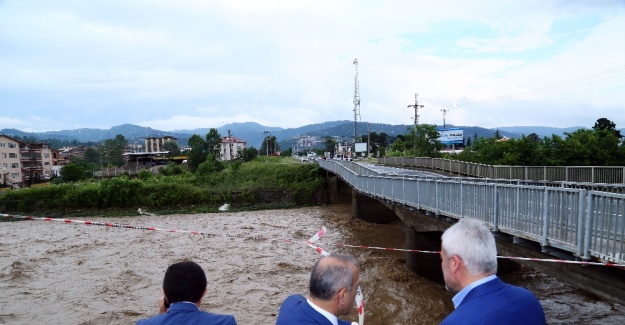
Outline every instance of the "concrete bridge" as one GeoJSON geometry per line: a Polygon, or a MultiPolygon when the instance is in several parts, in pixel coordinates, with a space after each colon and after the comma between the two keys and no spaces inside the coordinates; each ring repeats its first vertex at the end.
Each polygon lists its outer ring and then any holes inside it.
{"type": "MultiPolygon", "coordinates": [[[[326,170],[330,187],[330,202],[352,202],[352,216],[371,222],[384,223],[399,219],[405,224],[406,249],[439,250],[441,233],[460,218],[471,218],[481,220],[490,226],[497,239],[499,255],[562,260],[625,264],[625,197],[619,189],[612,191],[598,191],[592,186],[582,186],[572,182],[557,184],[551,181],[527,181],[443,176],[432,173],[392,169],[346,161],[319,161],[319,166],[326,170]]],[[[625,268],[621,267],[523,261],[499,259],[499,273],[518,267],[520,263],[604,298],[625,304],[625,268]]],[[[407,267],[425,277],[441,283],[443,278],[440,268],[440,257],[434,254],[406,253],[407,267]]]]}

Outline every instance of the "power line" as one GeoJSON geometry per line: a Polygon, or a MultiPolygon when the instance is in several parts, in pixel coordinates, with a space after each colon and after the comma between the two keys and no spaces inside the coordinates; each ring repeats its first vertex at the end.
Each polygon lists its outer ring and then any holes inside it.
{"type": "Polygon", "coordinates": [[[516,98],[521,98],[528,97],[535,94],[561,90],[579,86],[613,78],[625,75],[625,65],[623,65],[601,71],[592,73],[565,81],[522,92],[508,94],[488,99],[471,101],[452,105],[455,107],[461,107],[484,103],[500,101],[516,98]]]}

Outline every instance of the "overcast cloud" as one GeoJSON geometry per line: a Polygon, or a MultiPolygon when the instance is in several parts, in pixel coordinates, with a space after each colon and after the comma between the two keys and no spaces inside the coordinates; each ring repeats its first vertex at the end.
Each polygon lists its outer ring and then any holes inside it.
{"type": "Polygon", "coordinates": [[[354,58],[358,59],[362,121],[393,124],[413,124],[414,93],[419,93],[420,123],[443,125],[443,108],[448,124],[489,127],[532,125],[561,127],[590,126],[602,116],[625,128],[625,0],[500,1],[492,0],[454,1],[288,1],[280,0],[170,1],[160,0],[54,1],[0,0],[0,128],[41,131],[83,128],[105,128],[130,123],[167,131],[211,127],[236,122],[255,122],[269,126],[289,128],[328,121],[354,119],[354,58]]]}

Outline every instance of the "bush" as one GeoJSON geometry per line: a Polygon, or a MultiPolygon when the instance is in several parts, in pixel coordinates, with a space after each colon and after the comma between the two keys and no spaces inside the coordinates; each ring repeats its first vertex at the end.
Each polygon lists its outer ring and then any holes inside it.
{"type": "MultiPolygon", "coordinates": [[[[229,164],[227,169],[218,170],[217,164],[203,163],[194,175],[188,172],[167,177],[153,175],[147,170],[141,171],[136,179],[131,179],[126,175],[94,182],[87,181],[9,191],[0,196],[0,208],[4,211],[35,211],[39,210],[56,211],[68,209],[97,209],[149,207],[198,209],[192,207],[199,205],[218,206],[226,202],[248,207],[271,206],[275,205],[285,207],[314,203],[317,194],[323,190],[325,181],[319,167],[315,164],[284,164],[282,159],[276,160],[272,159],[245,163],[229,164]]],[[[180,166],[174,165],[165,167],[174,169],[180,166]]]]}

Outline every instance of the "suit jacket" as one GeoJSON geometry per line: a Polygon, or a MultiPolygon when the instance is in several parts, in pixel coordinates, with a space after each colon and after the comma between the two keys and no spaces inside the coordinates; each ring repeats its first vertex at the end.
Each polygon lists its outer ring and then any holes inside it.
{"type": "Polygon", "coordinates": [[[473,288],[454,311],[443,320],[442,324],[527,324],[538,325],[546,323],[544,312],[538,300],[529,290],[507,284],[501,281],[498,277],[492,280],[473,288]]]}
{"type": "Polygon", "coordinates": [[[204,325],[208,324],[215,325],[236,325],[236,321],[233,315],[224,315],[214,314],[202,311],[195,304],[185,303],[175,303],[171,305],[166,313],[157,315],[150,318],[137,321],[136,325],[165,325],[186,324],[204,325]]]}
{"type": "MultiPolygon", "coordinates": [[[[277,325],[332,325],[332,323],[324,316],[318,312],[307,302],[306,298],[300,295],[290,295],[283,303],[280,309],[276,324],[277,325]]],[[[338,325],[351,325],[351,322],[345,321],[338,319],[338,325]]]]}

